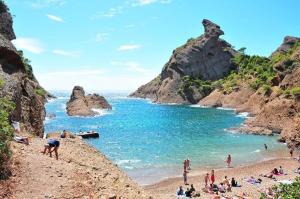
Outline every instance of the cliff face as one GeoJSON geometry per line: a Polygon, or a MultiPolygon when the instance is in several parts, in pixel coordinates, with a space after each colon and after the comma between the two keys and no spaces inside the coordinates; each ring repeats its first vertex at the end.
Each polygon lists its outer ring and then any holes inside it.
{"type": "Polygon", "coordinates": [[[253,117],[247,120],[244,125],[240,130],[247,133],[262,134],[280,134],[280,140],[288,143],[289,146],[300,147],[300,62],[300,38],[292,37],[287,36],[284,40],[283,43],[269,58],[270,69],[273,69],[274,73],[274,77],[270,82],[270,86],[263,86],[256,89],[251,88],[246,82],[249,80],[242,79],[243,83],[235,85],[235,89],[229,93],[224,91],[224,89],[217,89],[208,96],[200,101],[199,104],[212,107],[220,106],[236,108],[238,112],[250,112],[253,117]]]}
{"type": "Polygon", "coordinates": [[[11,114],[11,118],[12,120],[21,122],[21,126],[27,131],[33,133],[37,135],[42,136],[44,130],[43,125],[43,121],[45,116],[44,103],[46,99],[44,95],[38,95],[36,90],[41,88],[37,81],[31,80],[26,73],[25,65],[24,64],[22,58],[11,42],[12,39],[15,39],[15,35],[12,27],[13,23],[11,15],[7,9],[3,9],[3,3],[0,3],[0,50],[0,97],[5,97],[13,101],[16,106],[15,110],[11,114]]]}
{"type": "Polygon", "coordinates": [[[97,115],[97,112],[92,109],[109,109],[113,108],[111,106],[103,96],[99,96],[98,94],[94,94],[85,96],[85,92],[82,87],[78,86],[75,86],[73,90],[69,101],[67,104],[67,114],[71,116],[90,116],[97,115]]]}
{"type": "Polygon", "coordinates": [[[173,54],[159,76],[147,84],[138,88],[139,89],[130,95],[130,96],[134,97],[149,98],[153,101],[159,103],[196,103],[208,94],[208,92],[201,88],[201,85],[194,83],[188,86],[185,85],[186,79],[189,78],[193,81],[212,81],[220,79],[227,75],[234,67],[230,60],[236,53],[227,42],[219,38],[224,33],[219,26],[208,20],[204,19],[202,23],[205,29],[205,33],[196,39],[190,39],[187,43],[173,51],[173,54]]]}

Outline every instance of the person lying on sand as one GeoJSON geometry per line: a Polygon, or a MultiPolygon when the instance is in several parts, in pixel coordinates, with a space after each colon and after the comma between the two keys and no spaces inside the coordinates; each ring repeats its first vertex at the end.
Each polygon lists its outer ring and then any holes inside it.
{"type": "Polygon", "coordinates": [[[44,151],[41,153],[46,154],[50,153],[49,154],[49,156],[52,157],[52,153],[53,151],[55,152],[56,160],[58,160],[58,149],[60,145],[60,142],[58,140],[54,139],[49,139],[47,143],[44,147],[44,151]]]}
{"type": "Polygon", "coordinates": [[[21,136],[15,135],[13,139],[15,140],[13,141],[17,141],[16,142],[24,144],[29,145],[29,139],[27,137],[23,137],[21,136]]]}
{"type": "Polygon", "coordinates": [[[255,179],[252,175],[249,179],[246,179],[247,182],[254,185],[257,184],[259,184],[263,181],[259,178],[260,179],[255,179]]]}

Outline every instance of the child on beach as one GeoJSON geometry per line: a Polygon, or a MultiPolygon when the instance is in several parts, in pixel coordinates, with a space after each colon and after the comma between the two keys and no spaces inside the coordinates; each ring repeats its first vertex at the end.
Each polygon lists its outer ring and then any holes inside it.
{"type": "Polygon", "coordinates": [[[183,186],[180,186],[176,193],[177,196],[183,196],[184,195],[184,191],[182,187],[183,186]]]}
{"type": "Polygon", "coordinates": [[[226,160],[227,166],[228,168],[232,166],[231,165],[232,159],[230,154],[229,154],[226,160]]]}
{"type": "Polygon", "coordinates": [[[184,171],[183,174],[184,184],[187,185],[188,185],[187,178],[187,171],[184,171]]]}
{"type": "Polygon", "coordinates": [[[210,179],[209,173],[208,172],[205,176],[204,180],[205,182],[205,187],[207,187],[208,183],[209,185],[210,179]]]}

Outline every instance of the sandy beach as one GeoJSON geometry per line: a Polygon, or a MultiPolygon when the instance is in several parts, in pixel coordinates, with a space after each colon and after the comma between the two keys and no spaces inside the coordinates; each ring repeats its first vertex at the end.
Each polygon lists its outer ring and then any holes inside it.
{"type": "MultiPolygon", "coordinates": [[[[220,184],[219,183],[223,181],[225,176],[228,176],[228,179],[235,178],[242,187],[237,187],[232,188],[232,192],[228,192],[222,195],[229,196],[242,196],[243,193],[245,193],[249,196],[244,198],[251,198],[255,199],[260,197],[260,192],[265,191],[265,189],[274,185],[278,185],[280,180],[294,180],[296,176],[300,177],[300,175],[293,172],[296,168],[300,167],[300,163],[298,163],[295,159],[288,156],[289,155],[278,154],[278,157],[270,160],[267,160],[244,166],[238,166],[233,168],[229,168],[215,169],[216,183],[220,184]],[[269,173],[274,167],[279,168],[279,166],[283,166],[284,172],[288,175],[276,176],[277,181],[265,177],[261,177],[260,175],[269,173]],[[256,178],[256,179],[260,178],[262,179],[262,183],[258,185],[253,185],[247,182],[246,178],[247,179],[252,176],[256,178]]],[[[155,184],[143,187],[148,191],[156,198],[161,198],[165,199],[170,198],[176,198],[176,191],[181,184],[184,190],[191,185],[183,185],[183,178],[181,177],[167,179],[155,184]]],[[[195,189],[201,193],[201,198],[213,198],[218,195],[209,194],[202,191],[202,189],[204,186],[204,177],[207,172],[210,173],[211,169],[196,169],[190,171],[188,175],[188,183],[194,185],[195,189]]],[[[297,153],[293,156],[296,157],[297,153]]]]}

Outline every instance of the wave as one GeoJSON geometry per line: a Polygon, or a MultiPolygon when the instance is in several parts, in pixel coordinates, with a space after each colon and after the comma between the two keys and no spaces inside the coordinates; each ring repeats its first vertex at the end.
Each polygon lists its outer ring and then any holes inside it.
{"type": "Polygon", "coordinates": [[[211,108],[209,106],[205,106],[198,104],[192,104],[194,105],[189,105],[189,107],[196,108],[211,108]]]}
{"type": "Polygon", "coordinates": [[[142,161],[138,159],[131,159],[133,160],[128,159],[130,160],[126,159],[124,160],[120,160],[116,161],[117,166],[118,165],[131,164],[137,163],[142,161]]]}
{"type": "Polygon", "coordinates": [[[94,108],[92,109],[90,109],[98,114],[99,115],[95,115],[94,117],[101,116],[105,115],[112,114],[112,111],[105,109],[98,109],[94,108]]]}
{"type": "Polygon", "coordinates": [[[256,150],[251,152],[252,153],[258,153],[262,151],[259,149],[256,150]]]}
{"type": "Polygon", "coordinates": [[[228,110],[233,111],[237,109],[226,107],[218,107],[215,109],[224,110],[228,110]]]}
{"type": "Polygon", "coordinates": [[[237,117],[246,118],[250,118],[249,114],[250,115],[248,112],[242,112],[240,113],[239,113],[235,116],[237,117]]]}
{"type": "Polygon", "coordinates": [[[236,134],[241,133],[237,130],[233,129],[224,129],[224,131],[234,134],[236,134]]]}

